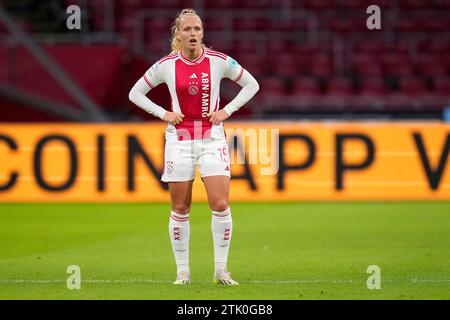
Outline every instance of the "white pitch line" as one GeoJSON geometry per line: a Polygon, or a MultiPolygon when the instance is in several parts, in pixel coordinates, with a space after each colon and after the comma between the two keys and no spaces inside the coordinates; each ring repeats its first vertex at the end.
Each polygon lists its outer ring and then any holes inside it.
{"type": "MultiPolygon", "coordinates": [[[[166,284],[173,283],[170,281],[157,280],[149,279],[138,279],[122,280],[118,279],[114,280],[98,279],[89,279],[85,280],[81,279],[81,283],[110,283],[112,284],[117,283],[121,284],[136,283],[168,283],[166,284]]],[[[68,280],[44,280],[22,279],[12,279],[10,280],[0,280],[0,284],[8,284],[15,283],[19,284],[22,283],[43,284],[50,283],[66,283],[68,280]]]]}
{"type": "MultiPolygon", "coordinates": [[[[299,280],[258,280],[240,281],[240,283],[263,284],[293,284],[316,283],[324,283],[322,284],[332,283],[336,284],[343,283],[358,283],[365,284],[365,280],[324,280],[303,279],[299,280]]],[[[81,279],[81,283],[94,284],[130,284],[134,283],[153,284],[171,284],[173,281],[169,281],[150,279],[87,279],[85,280],[81,279]]],[[[7,280],[0,280],[0,284],[41,284],[62,283],[66,283],[68,280],[56,279],[45,279],[41,280],[37,279],[9,279],[7,280]]],[[[398,282],[396,283],[406,282],[415,284],[416,283],[450,283],[450,279],[419,279],[413,278],[411,279],[398,280],[388,279],[382,280],[382,282],[398,282]]],[[[194,281],[192,282],[201,283],[209,283],[212,281],[202,280],[194,281]]]]}

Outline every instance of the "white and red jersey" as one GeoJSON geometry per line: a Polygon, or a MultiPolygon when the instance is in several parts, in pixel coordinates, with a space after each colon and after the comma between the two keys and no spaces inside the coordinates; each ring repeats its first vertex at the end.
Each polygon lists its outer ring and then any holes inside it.
{"type": "Polygon", "coordinates": [[[236,82],[242,77],[244,69],[232,58],[222,53],[210,49],[202,48],[201,54],[197,59],[192,61],[183,56],[181,51],[169,55],[161,59],[145,72],[144,78],[151,89],[162,83],[167,84],[171,97],[171,111],[185,114],[183,122],[175,126],[169,123],[166,132],[166,139],[186,140],[193,139],[225,138],[223,124],[213,126],[206,114],[219,110],[220,97],[220,83],[224,77],[236,82]]]}

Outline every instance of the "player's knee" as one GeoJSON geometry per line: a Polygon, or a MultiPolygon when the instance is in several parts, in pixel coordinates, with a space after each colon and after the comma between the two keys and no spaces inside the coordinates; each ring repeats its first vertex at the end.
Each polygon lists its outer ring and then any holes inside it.
{"type": "Polygon", "coordinates": [[[190,205],[185,203],[180,203],[182,204],[173,204],[172,207],[172,211],[173,211],[179,214],[185,214],[189,213],[190,209],[190,205]]]}
{"type": "Polygon", "coordinates": [[[212,208],[211,209],[215,211],[224,211],[229,208],[229,204],[227,200],[215,200],[211,205],[212,208]]]}

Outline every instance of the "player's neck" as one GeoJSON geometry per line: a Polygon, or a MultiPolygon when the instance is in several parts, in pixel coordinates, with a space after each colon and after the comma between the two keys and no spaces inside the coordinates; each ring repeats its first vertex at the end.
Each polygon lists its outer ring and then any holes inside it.
{"type": "Polygon", "coordinates": [[[193,61],[194,60],[195,60],[201,55],[202,49],[203,48],[197,48],[194,50],[183,49],[182,52],[185,58],[186,58],[193,61]]]}

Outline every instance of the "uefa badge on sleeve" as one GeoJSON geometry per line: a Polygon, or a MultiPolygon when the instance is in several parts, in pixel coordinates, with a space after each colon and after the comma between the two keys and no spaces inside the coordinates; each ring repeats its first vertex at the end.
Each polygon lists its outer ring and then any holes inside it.
{"type": "Polygon", "coordinates": [[[230,57],[229,63],[230,63],[232,67],[234,67],[238,66],[238,65],[237,61],[230,57]]]}

